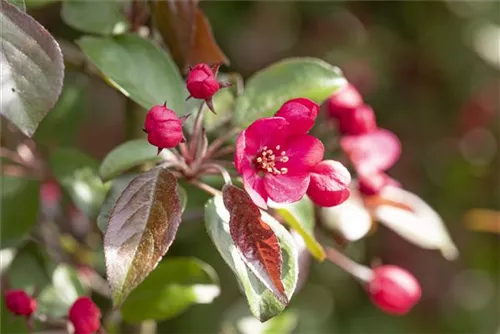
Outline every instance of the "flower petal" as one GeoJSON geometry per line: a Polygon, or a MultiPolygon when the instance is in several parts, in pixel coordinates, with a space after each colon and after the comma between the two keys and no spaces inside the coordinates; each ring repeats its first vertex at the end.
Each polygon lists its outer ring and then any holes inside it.
{"type": "Polygon", "coordinates": [[[365,207],[359,193],[354,189],[353,189],[348,199],[337,206],[331,207],[324,207],[319,210],[319,213],[325,227],[341,234],[341,236],[350,241],[356,241],[368,234],[372,226],[372,220],[369,212],[365,207]]]}
{"type": "Polygon", "coordinates": [[[267,203],[268,195],[264,185],[264,179],[260,177],[255,173],[253,174],[247,174],[243,176],[243,184],[244,188],[251,198],[254,203],[258,206],[264,209],[267,209],[267,203]]]}
{"type": "Polygon", "coordinates": [[[246,141],[245,131],[242,131],[238,136],[236,141],[236,145],[234,157],[234,162],[236,170],[237,170],[241,175],[243,166],[248,164],[246,163],[248,159],[248,158],[245,153],[246,141]]]}
{"type": "Polygon", "coordinates": [[[349,197],[350,191],[348,187],[351,180],[350,172],[339,162],[331,160],[325,160],[316,165],[311,172],[311,179],[307,193],[313,202],[321,206],[331,207],[339,204],[345,201],[349,197]]]}
{"type": "Polygon", "coordinates": [[[289,136],[288,127],[288,122],[283,117],[271,117],[255,120],[244,132],[245,139],[244,144],[244,148],[245,154],[255,156],[259,150],[266,146],[271,148],[284,143],[286,138],[289,136]]]}
{"type": "Polygon", "coordinates": [[[292,135],[296,135],[305,134],[312,128],[315,122],[318,113],[319,107],[316,103],[308,99],[304,98],[297,98],[288,101],[279,109],[275,116],[283,117],[289,122],[290,126],[289,130],[292,135]]]}
{"type": "Polygon", "coordinates": [[[301,135],[299,136],[292,137],[285,147],[286,154],[289,159],[286,163],[281,163],[277,165],[278,169],[285,167],[288,169],[288,173],[291,174],[307,172],[322,160],[324,155],[324,146],[320,140],[310,135],[301,135]]]}
{"type": "Polygon", "coordinates": [[[344,136],[340,141],[341,148],[349,158],[356,169],[358,173],[366,175],[390,169],[399,158],[401,151],[401,143],[395,134],[385,129],[379,129],[363,135],[355,136],[344,136]]]}
{"type": "Polygon", "coordinates": [[[292,203],[300,200],[305,194],[309,184],[310,178],[308,173],[303,173],[294,175],[284,174],[279,175],[267,174],[265,175],[264,182],[265,189],[270,198],[275,202],[280,203],[292,203]]]}
{"type": "Polygon", "coordinates": [[[380,195],[383,199],[387,199],[411,208],[412,211],[407,210],[388,204],[381,205],[374,209],[374,216],[383,224],[409,241],[423,248],[434,249],[439,249],[442,253],[444,257],[450,260],[455,259],[458,255],[458,251],[451,238],[441,217],[426,203],[419,197],[414,194],[402,189],[396,187],[388,186],[381,191],[380,195]]]}

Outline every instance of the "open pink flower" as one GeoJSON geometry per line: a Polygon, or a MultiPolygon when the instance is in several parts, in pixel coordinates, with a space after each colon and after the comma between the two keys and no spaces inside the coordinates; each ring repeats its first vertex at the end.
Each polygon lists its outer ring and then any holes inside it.
{"type": "Polygon", "coordinates": [[[323,160],[324,147],[321,141],[307,133],[312,126],[317,115],[317,105],[306,99],[294,99],[284,104],[277,114],[282,116],[258,119],[239,135],[236,145],[235,162],[236,169],[242,176],[245,189],[257,205],[263,208],[267,207],[267,200],[270,199],[278,203],[289,203],[298,201],[305,195],[311,184],[313,188],[312,193],[316,194],[315,189],[324,190],[327,197],[335,196],[330,202],[338,204],[345,199],[336,192],[347,189],[345,173],[348,171],[339,163],[327,170],[317,169],[318,175],[323,175],[323,177],[312,176],[315,171],[315,167],[323,160]],[[334,183],[329,186],[324,183],[334,183]],[[318,186],[319,182],[324,186],[318,186]]]}
{"type": "Polygon", "coordinates": [[[399,158],[401,151],[401,143],[395,134],[385,129],[379,129],[362,135],[343,136],[340,141],[341,148],[348,157],[355,168],[358,174],[365,175],[370,175],[390,169],[399,158]]]}

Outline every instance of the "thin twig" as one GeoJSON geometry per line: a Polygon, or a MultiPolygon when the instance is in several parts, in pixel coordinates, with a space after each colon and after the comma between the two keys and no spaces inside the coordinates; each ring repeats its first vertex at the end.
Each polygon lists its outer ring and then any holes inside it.
{"type": "Polygon", "coordinates": [[[7,159],[11,160],[11,161],[24,166],[25,165],[25,161],[14,151],[8,150],[10,149],[0,147],[0,157],[3,157],[7,159]]]}
{"type": "Polygon", "coordinates": [[[215,196],[223,194],[218,190],[210,186],[209,185],[197,180],[191,180],[190,183],[205,191],[210,194],[214,195],[215,196]]]}
{"type": "Polygon", "coordinates": [[[228,146],[221,149],[210,157],[213,158],[217,158],[222,157],[229,154],[234,152],[235,150],[236,149],[232,146],[228,146]]]}
{"type": "Polygon", "coordinates": [[[350,259],[340,252],[333,248],[327,247],[325,249],[327,259],[355,277],[365,282],[369,281],[372,278],[373,274],[371,269],[365,266],[359,264],[350,259]]]}
{"type": "Polygon", "coordinates": [[[217,150],[229,139],[241,131],[240,129],[236,128],[235,128],[230,131],[224,135],[214,140],[208,148],[206,155],[205,153],[205,158],[206,160],[215,155],[218,154],[217,150]]]}
{"type": "Polygon", "coordinates": [[[232,184],[231,177],[229,173],[225,168],[218,164],[214,163],[207,163],[203,165],[203,169],[211,169],[209,168],[217,169],[224,179],[225,184],[232,184]]]}
{"type": "Polygon", "coordinates": [[[15,165],[6,165],[4,163],[0,169],[2,175],[6,175],[16,177],[24,177],[31,176],[31,174],[29,170],[23,166],[15,165]]]}
{"type": "Polygon", "coordinates": [[[199,108],[195,119],[193,128],[192,137],[189,144],[189,150],[190,154],[192,157],[196,157],[196,152],[198,144],[201,134],[201,130],[203,122],[203,110],[204,102],[202,102],[199,108]]]}

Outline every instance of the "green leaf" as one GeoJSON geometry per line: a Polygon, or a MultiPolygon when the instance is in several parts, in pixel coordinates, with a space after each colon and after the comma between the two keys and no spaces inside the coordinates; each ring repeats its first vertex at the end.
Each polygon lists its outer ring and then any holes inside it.
{"type": "Polygon", "coordinates": [[[176,66],[168,54],[151,41],[136,35],[128,34],[114,37],[94,37],[86,36],[79,39],[77,43],[88,57],[103,74],[110,84],[144,108],[149,109],[153,106],[167,101],[168,107],[180,115],[185,111],[184,83],[176,66]]]}
{"type": "Polygon", "coordinates": [[[12,333],[19,334],[32,333],[32,331],[28,331],[26,324],[26,319],[22,317],[14,317],[6,307],[4,298],[2,297],[0,300],[0,333],[12,333]]]}
{"type": "Polygon", "coordinates": [[[173,153],[168,150],[164,150],[157,156],[157,148],[152,145],[145,139],[136,139],[124,143],[115,148],[109,153],[106,155],[99,168],[99,175],[105,182],[118,176],[129,169],[145,163],[156,163],[165,160],[169,160],[174,158],[173,153]]]}
{"type": "Polygon", "coordinates": [[[197,303],[206,304],[212,302],[214,298],[218,296],[220,291],[218,284],[218,278],[214,270],[207,264],[194,258],[168,258],[161,262],[155,270],[132,292],[124,303],[121,310],[123,319],[129,322],[138,322],[149,319],[160,320],[168,319],[177,315],[183,312],[190,306],[197,303]]]}
{"type": "Polygon", "coordinates": [[[42,290],[38,298],[38,313],[56,318],[66,316],[70,307],[78,297],[88,294],[88,292],[78,277],[78,273],[72,268],[61,263],[54,271],[52,275],[52,285],[48,286],[42,290]]]}
{"type": "Polygon", "coordinates": [[[322,103],[326,98],[347,83],[339,69],[319,59],[311,58],[289,58],[276,63],[258,72],[248,79],[244,92],[237,100],[235,112],[234,125],[245,127],[257,119],[274,115],[285,102],[290,99],[300,97],[308,98],[318,103],[322,103]]]}
{"type": "Polygon", "coordinates": [[[64,1],[62,6],[61,15],[62,20],[68,25],[75,29],[86,32],[106,35],[122,33],[128,29],[128,25],[126,17],[121,12],[124,3],[117,1],[64,1]]]}
{"type": "Polygon", "coordinates": [[[297,231],[304,240],[306,246],[311,253],[317,260],[322,261],[324,260],[326,255],[322,246],[314,237],[315,217],[314,210],[314,206],[310,199],[306,196],[301,200],[292,204],[273,203],[269,206],[277,211],[287,224],[297,231]]]}
{"type": "MultiPolygon", "coordinates": [[[[102,233],[105,233],[108,223],[111,211],[117,200],[133,178],[137,176],[137,174],[126,174],[117,178],[112,181],[110,190],[109,190],[101,208],[99,215],[97,218],[97,224],[102,233]]],[[[185,209],[187,204],[188,199],[186,190],[182,187],[179,184],[177,188],[181,204],[181,209],[183,213],[185,209]]]]}
{"type": "MultiPolygon", "coordinates": [[[[246,296],[251,311],[253,315],[263,322],[273,317],[282,312],[285,307],[261,281],[255,276],[242,259],[234,244],[229,231],[229,213],[225,207],[221,196],[216,196],[207,202],[205,209],[205,223],[207,231],[217,249],[225,261],[233,271],[238,279],[246,296]]],[[[291,236],[285,228],[272,217],[266,213],[262,211],[262,220],[266,222],[276,235],[279,241],[282,253],[282,269],[281,278],[288,298],[289,300],[292,296],[296,286],[298,274],[298,256],[295,244],[291,236]]]]}
{"type": "Polygon", "coordinates": [[[42,289],[50,284],[50,278],[47,272],[46,265],[46,258],[43,257],[44,252],[38,245],[33,242],[29,242],[20,249],[13,261],[8,272],[8,286],[12,289],[22,289],[31,294],[42,289]]]}
{"type": "Polygon", "coordinates": [[[56,103],[62,88],[64,73],[64,66],[61,51],[57,43],[47,30],[43,27],[30,16],[5,1],[1,0],[0,20],[2,24],[0,31],[1,50],[0,57],[0,66],[2,70],[2,84],[0,90],[2,98],[0,102],[0,113],[15,125],[26,135],[30,137],[34,134],[39,123],[56,103]]]}
{"type": "Polygon", "coordinates": [[[63,89],[59,100],[49,114],[44,118],[35,134],[34,138],[37,143],[52,147],[59,145],[72,145],[77,135],[77,129],[85,113],[86,98],[87,89],[89,80],[86,75],[79,73],[67,72],[65,77],[63,89]]]}
{"type": "Polygon", "coordinates": [[[8,0],[6,1],[15,6],[20,10],[24,12],[26,12],[26,5],[24,1],[25,0],[8,0]]]}
{"type": "Polygon", "coordinates": [[[25,179],[2,175],[1,178],[1,208],[0,213],[1,217],[0,232],[1,248],[13,247],[17,246],[27,235],[37,220],[39,201],[39,189],[40,185],[38,181],[34,180],[25,179]]]}
{"type": "Polygon", "coordinates": [[[94,219],[98,214],[107,192],[109,185],[103,184],[101,180],[97,175],[97,170],[98,162],[85,154],[75,149],[63,148],[54,151],[50,157],[50,163],[53,173],[60,183],[70,196],[77,207],[81,209],[90,219],[94,219]]]}
{"type": "Polygon", "coordinates": [[[181,203],[177,188],[177,178],[166,169],[158,167],[136,177],[130,182],[116,202],[111,212],[109,221],[104,238],[104,249],[108,282],[110,283],[114,305],[120,305],[126,298],[149,274],[153,270],[172,244],[181,220],[181,203]]]}

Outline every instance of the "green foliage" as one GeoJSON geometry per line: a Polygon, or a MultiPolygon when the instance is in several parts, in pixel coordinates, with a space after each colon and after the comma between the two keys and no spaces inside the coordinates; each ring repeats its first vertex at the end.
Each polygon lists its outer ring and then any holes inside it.
{"type": "Polygon", "coordinates": [[[24,12],[26,12],[26,5],[24,0],[7,0],[7,2],[15,6],[20,10],[24,12]]]}
{"type": "Polygon", "coordinates": [[[3,0],[1,4],[0,19],[2,26],[0,33],[0,40],[2,47],[2,56],[0,60],[0,65],[2,69],[2,97],[0,106],[1,114],[13,123],[27,136],[32,136],[40,122],[55,104],[61,91],[63,82],[64,68],[62,56],[59,46],[52,36],[35,20],[30,16],[3,0]]]}
{"type": "Polygon", "coordinates": [[[274,203],[270,206],[275,209],[284,220],[288,224],[299,233],[304,240],[306,246],[311,253],[317,260],[322,261],[325,259],[325,253],[323,248],[319,242],[315,238],[314,233],[315,221],[314,206],[310,199],[306,196],[301,200],[291,204],[280,204],[274,203]]]}
{"type": "Polygon", "coordinates": [[[321,60],[314,58],[290,58],[276,63],[258,72],[249,78],[245,86],[245,91],[238,97],[235,109],[234,124],[242,127],[247,126],[258,118],[269,117],[276,113],[283,103],[290,99],[300,97],[308,98],[318,103],[322,103],[327,97],[347,83],[339,69],[321,60]]]}
{"type": "Polygon", "coordinates": [[[106,35],[114,34],[123,32],[127,30],[128,26],[126,18],[121,12],[123,6],[123,2],[113,1],[104,1],[100,2],[92,1],[75,1],[70,0],[62,2],[61,17],[64,22],[75,29],[85,32],[90,33],[106,35]]]}
{"type": "Polygon", "coordinates": [[[133,167],[146,163],[156,163],[168,158],[172,157],[172,153],[168,150],[164,150],[161,155],[157,155],[157,148],[148,143],[147,139],[135,139],[124,143],[113,149],[103,160],[99,168],[99,176],[105,181],[109,181],[133,167]]]}
{"type": "Polygon", "coordinates": [[[127,34],[114,37],[97,37],[85,36],[79,39],[77,43],[83,51],[102,73],[105,79],[113,86],[125,95],[146,109],[150,109],[154,105],[162,104],[167,100],[168,107],[173,110],[179,115],[185,111],[185,98],[183,88],[183,81],[177,68],[168,54],[151,41],[132,34],[127,34]]]}
{"type": "Polygon", "coordinates": [[[89,218],[93,219],[98,215],[102,204],[106,195],[109,185],[103,184],[97,173],[98,162],[85,154],[75,149],[65,148],[61,148],[55,150],[50,157],[50,164],[55,176],[79,209],[83,211],[89,218]]]}
{"type": "Polygon", "coordinates": [[[14,177],[1,175],[1,188],[0,192],[1,196],[1,235],[1,247],[4,248],[17,246],[28,234],[37,220],[39,201],[39,181],[14,177]]]}
{"type": "Polygon", "coordinates": [[[16,255],[8,271],[8,285],[9,289],[23,289],[30,294],[32,294],[46,287],[50,282],[50,278],[47,272],[47,260],[44,256],[43,250],[34,242],[28,242],[27,244],[23,245],[16,255]]]}
{"type": "Polygon", "coordinates": [[[214,270],[207,264],[193,258],[167,258],[159,264],[157,268],[132,292],[122,306],[122,315],[125,320],[129,322],[138,322],[149,319],[164,320],[175,316],[184,311],[190,306],[197,303],[203,304],[211,303],[213,299],[219,295],[218,278],[214,270]]]}
{"type": "MultiPolygon", "coordinates": [[[[270,319],[283,311],[285,307],[274,295],[260,280],[245,263],[242,259],[234,244],[229,231],[229,214],[225,207],[221,196],[216,196],[208,202],[205,207],[205,223],[208,234],[222,257],[237,277],[246,296],[252,314],[262,322],[270,319]]],[[[270,216],[263,212],[262,218],[274,232],[278,238],[282,252],[282,273],[281,277],[288,299],[292,297],[297,282],[298,268],[297,258],[298,256],[294,241],[286,229],[270,216]]]]}
{"type": "Polygon", "coordinates": [[[48,315],[55,318],[66,316],[70,307],[77,298],[81,296],[85,295],[89,292],[78,277],[78,274],[75,269],[67,265],[61,264],[56,267],[52,275],[52,284],[44,288],[40,293],[38,300],[38,312],[48,315]]]}
{"type": "Polygon", "coordinates": [[[40,144],[50,147],[59,146],[66,146],[73,145],[77,134],[77,129],[84,117],[86,103],[85,98],[88,91],[88,78],[81,73],[73,72],[66,72],[63,89],[61,94],[56,104],[49,114],[41,122],[34,136],[35,141],[40,144]]]}

